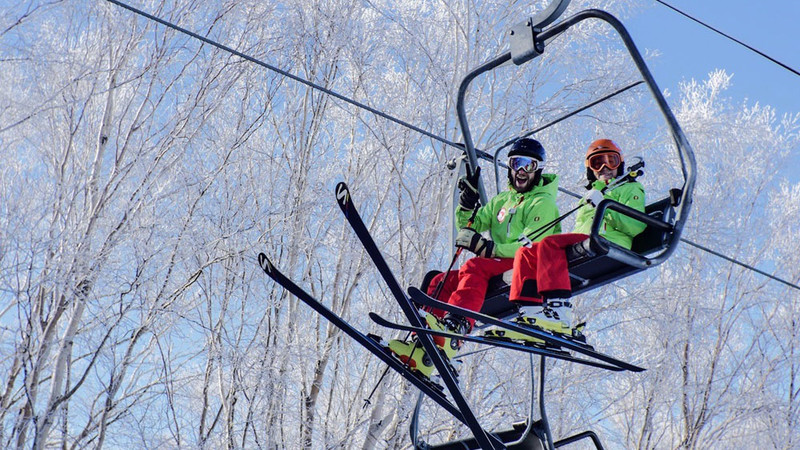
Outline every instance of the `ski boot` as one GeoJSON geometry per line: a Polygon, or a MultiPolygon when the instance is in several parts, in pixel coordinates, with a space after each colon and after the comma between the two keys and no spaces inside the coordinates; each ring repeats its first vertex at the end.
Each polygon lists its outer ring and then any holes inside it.
{"type": "MultiPolygon", "coordinates": [[[[556,299],[540,305],[520,306],[518,316],[511,321],[526,327],[536,328],[574,340],[585,343],[585,338],[582,333],[585,324],[583,323],[575,327],[571,325],[573,318],[571,301],[556,299]]],[[[491,328],[484,333],[485,337],[490,337],[503,339],[541,346],[547,346],[546,341],[514,331],[497,328],[491,328]]]]}
{"type": "MultiPolygon", "coordinates": [[[[414,336],[409,342],[397,339],[390,340],[387,345],[388,349],[413,370],[417,371],[426,378],[430,378],[434,368],[433,362],[428,356],[418,337],[414,336]]],[[[420,315],[424,318],[429,328],[435,330],[447,331],[460,334],[466,334],[469,330],[469,325],[465,318],[448,314],[444,319],[440,319],[433,315],[424,311],[420,311],[420,315]]],[[[432,339],[448,363],[457,354],[462,341],[452,338],[432,335],[432,339]]]]}

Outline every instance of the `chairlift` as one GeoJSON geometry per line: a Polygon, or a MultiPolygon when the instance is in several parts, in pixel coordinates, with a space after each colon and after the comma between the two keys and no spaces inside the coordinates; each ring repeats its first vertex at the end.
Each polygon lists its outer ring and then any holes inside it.
{"type": "MultiPolygon", "coordinates": [[[[510,51],[484,64],[466,75],[459,88],[457,104],[458,119],[464,141],[466,171],[471,173],[478,165],[478,158],[494,163],[496,181],[501,165],[497,156],[502,146],[492,155],[475,149],[465,111],[464,101],[468,87],[479,75],[489,72],[511,61],[517,65],[525,64],[543,52],[547,41],[586,19],[600,19],[613,26],[621,38],[641,75],[642,80],[601,99],[567,114],[557,120],[526,134],[528,136],[643,82],[647,85],[668,126],[676,146],[684,179],[683,185],[669,190],[664,197],[646,206],[645,214],[607,198],[598,205],[590,238],[567,249],[573,296],[594,289],[658,265],[667,260],[677,246],[691,206],[696,174],[696,165],[693,151],[630,36],[621,22],[610,14],[601,10],[591,9],[582,11],[545,30],[532,19],[512,28],[510,51]],[[598,234],[606,210],[615,211],[647,224],[645,231],[636,237],[630,250],[610,242],[598,234]]],[[[513,310],[513,305],[507,301],[508,283],[499,277],[491,281],[483,312],[499,317],[507,317],[513,310]]],[[[487,200],[483,180],[478,180],[482,204],[487,200]]]]}
{"type": "MultiPolygon", "coordinates": [[[[478,158],[494,163],[496,181],[500,164],[497,157],[499,150],[494,155],[475,149],[465,110],[465,99],[469,86],[476,78],[510,62],[520,67],[544,53],[550,41],[568,29],[588,19],[602,20],[612,26],[620,37],[641,76],[642,80],[567,114],[558,121],[575,114],[641,83],[646,84],[665,120],[677,150],[684,180],[682,186],[670,189],[663,198],[647,205],[644,213],[609,199],[601,201],[597,209],[589,238],[567,249],[568,263],[574,296],[583,293],[658,265],[667,260],[675,250],[691,207],[696,174],[696,164],[693,152],[684,134],[624,25],[610,13],[595,9],[584,10],[551,26],[568,6],[570,0],[554,0],[544,11],[512,28],[509,33],[510,50],[474,69],[465,76],[459,87],[457,101],[458,122],[462,133],[466,170],[471,174],[478,166],[478,158]],[[646,223],[646,230],[636,237],[630,250],[609,242],[599,234],[603,216],[608,209],[646,223]]],[[[538,390],[534,378],[534,356],[530,355],[531,383],[530,415],[526,421],[516,424],[510,430],[491,432],[508,448],[533,449],[556,448],[584,439],[590,439],[597,448],[603,448],[595,432],[588,431],[554,442],[547,419],[544,398],[545,356],[540,357],[538,390]],[[533,421],[537,398],[540,419],[533,421]]],[[[508,301],[509,283],[500,276],[491,280],[485,303],[481,312],[499,318],[507,318],[515,314],[515,307],[508,301]]],[[[412,420],[410,433],[415,449],[470,449],[479,448],[477,440],[472,438],[436,445],[425,444],[418,435],[418,423],[423,397],[421,393],[412,420]]],[[[485,205],[487,198],[483,181],[479,180],[480,201],[485,205]]]]}

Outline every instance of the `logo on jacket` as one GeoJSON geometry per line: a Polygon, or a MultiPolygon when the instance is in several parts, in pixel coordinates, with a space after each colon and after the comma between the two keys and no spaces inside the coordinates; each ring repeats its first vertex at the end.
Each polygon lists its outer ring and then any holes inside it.
{"type": "Polygon", "coordinates": [[[507,211],[505,207],[503,207],[499,212],[497,216],[497,219],[498,223],[503,223],[503,222],[507,215],[507,211]]]}

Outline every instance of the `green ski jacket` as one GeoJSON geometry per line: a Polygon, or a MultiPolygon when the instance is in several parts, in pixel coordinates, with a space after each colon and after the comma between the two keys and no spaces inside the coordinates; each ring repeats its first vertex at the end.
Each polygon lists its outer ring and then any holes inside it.
{"type": "MultiPolygon", "coordinates": [[[[523,235],[529,235],[536,232],[541,226],[550,222],[560,215],[555,201],[558,185],[558,176],[554,174],[542,174],[539,184],[530,191],[523,193],[519,193],[512,188],[495,196],[485,205],[479,208],[471,228],[479,232],[490,230],[491,238],[495,244],[495,256],[499,258],[513,258],[516,251],[523,244],[518,239],[523,235]]],[[[460,205],[456,209],[456,222],[458,227],[465,227],[472,214],[471,210],[462,209],[460,205]]],[[[562,232],[559,223],[545,232],[534,241],[538,241],[549,235],[562,232]]]]}
{"type": "MultiPolygon", "coordinates": [[[[631,248],[633,238],[644,230],[646,225],[638,220],[628,217],[614,211],[606,211],[600,233],[604,238],[627,249],[631,248]]],[[[612,199],[622,204],[643,212],[645,208],[645,195],[643,187],[640,183],[634,181],[623,184],[606,192],[604,198],[612,199]]],[[[574,233],[590,234],[592,222],[595,214],[595,208],[588,205],[579,209],[576,219],[574,233]]],[[[602,188],[601,181],[595,181],[595,186],[602,188]]]]}

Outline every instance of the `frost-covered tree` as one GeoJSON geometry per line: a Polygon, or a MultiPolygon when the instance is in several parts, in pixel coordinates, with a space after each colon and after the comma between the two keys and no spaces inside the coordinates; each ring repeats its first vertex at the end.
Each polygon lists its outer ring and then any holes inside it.
{"type": "MultiPolygon", "coordinates": [[[[407,430],[417,391],[391,372],[381,379],[384,365],[262,274],[254,258],[259,250],[327,306],[364,331],[386,334],[367,319],[369,310],[401,320],[398,307],[334,205],[333,186],[347,181],[363,216],[401,285],[418,284],[428,269],[441,269],[450,261],[449,230],[453,174],[444,165],[460,153],[442,141],[460,141],[453,105],[458,84],[467,71],[505,50],[507,28],[547,2],[316,1],[196,3],[177,1],[134,5],[200,35],[431,132],[442,139],[424,135],[107,2],[29,2],[2,9],[0,19],[0,131],[0,329],[0,446],[9,447],[400,448],[409,446],[407,430]],[[362,405],[377,384],[368,408],[362,405]]],[[[623,375],[552,363],[547,392],[555,437],[594,427],[607,442],[630,448],[762,446],[793,449],[799,441],[797,292],[684,244],[664,266],[576,299],[598,346],[649,367],[646,373],[623,375]]],[[[778,170],[798,147],[798,117],[779,117],[767,106],[733,103],[724,95],[731,76],[718,71],[669,98],[697,153],[701,171],[687,238],[796,281],[796,224],[798,187],[778,170]],[[733,169],[750,167],[746,183],[733,169]]],[[[636,80],[636,74],[608,26],[589,21],[555,39],[531,67],[505,67],[496,75],[477,81],[467,100],[477,146],[489,150],[578,106],[636,80]]],[[[576,162],[593,136],[608,135],[648,161],[647,188],[655,200],[680,181],[668,140],[643,92],[631,92],[539,134],[550,154],[548,169],[562,175],[562,186],[575,190],[582,175],[576,162]]],[[[466,357],[459,376],[468,400],[486,428],[502,428],[528,414],[528,358],[511,352],[489,351],[466,357]]],[[[469,430],[435,406],[424,405],[423,438],[437,443],[469,435],[469,430]]],[[[573,2],[567,14],[588,6],[605,8],[624,18],[643,2],[573,2]]]]}

